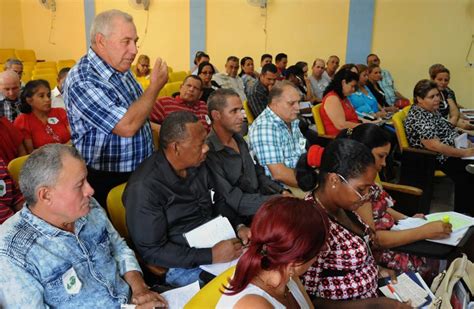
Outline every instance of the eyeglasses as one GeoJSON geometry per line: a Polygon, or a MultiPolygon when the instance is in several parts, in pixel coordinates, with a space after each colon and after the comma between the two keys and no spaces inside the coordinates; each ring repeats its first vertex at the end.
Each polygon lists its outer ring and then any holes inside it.
{"type": "Polygon", "coordinates": [[[367,201],[371,199],[374,194],[374,191],[369,189],[369,192],[363,195],[357,190],[352,186],[349,183],[342,175],[338,174],[336,175],[347,185],[357,194],[360,199],[360,201],[367,201]]]}

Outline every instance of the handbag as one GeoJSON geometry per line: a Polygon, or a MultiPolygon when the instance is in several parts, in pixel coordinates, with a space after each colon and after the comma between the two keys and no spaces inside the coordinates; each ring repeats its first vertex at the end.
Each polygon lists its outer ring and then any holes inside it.
{"type": "Polygon", "coordinates": [[[474,293],[474,265],[464,253],[461,258],[456,258],[451,264],[448,269],[444,271],[435,277],[431,286],[431,291],[435,294],[436,298],[432,303],[429,308],[434,309],[451,309],[451,297],[454,286],[462,278],[472,296],[474,293]]]}

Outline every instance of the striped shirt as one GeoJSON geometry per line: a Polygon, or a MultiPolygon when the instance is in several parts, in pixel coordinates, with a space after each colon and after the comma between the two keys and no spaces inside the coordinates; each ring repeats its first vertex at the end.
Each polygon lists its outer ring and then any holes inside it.
{"type": "Polygon", "coordinates": [[[14,207],[21,203],[25,201],[19,189],[13,180],[10,176],[7,171],[7,167],[3,159],[0,157],[0,224],[1,224],[10,217],[14,214],[14,207]]]}
{"type": "Polygon", "coordinates": [[[157,99],[150,116],[151,121],[156,123],[161,124],[167,116],[174,112],[181,111],[188,111],[196,115],[199,119],[207,131],[208,133],[210,130],[210,126],[211,122],[208,113],[207,104],[203,101],[198,101],[192,104],[188,102],[186,102],[178,96],[175,98],[169,97],[165,97],[157,99]]]}
{"type": "Polygon", "coordinates": [[[299,119],[292,121],[290,130],[285,122],[268,107],[267,107],[254,122],[251,126],[249,131],[250,147],[260,164],[265,168],[265,172],[267,176],[272,177],[267,165],[282,163],[289,168],[295,168],[298,160],[302,153],[305,152],[306,141],[299,128],[299,119]]]}
{"type": "Polygon", "coordinates": [[[63,95],[71,130],[71,139],[74,145],[79,151],[89,167],[100,171],[117,172],[133,172],[141,162],[152,154],[153,149],[151,128],[148,121],[141,127],[133,137],[122,137],[113,133],[112,131],[125,114],[132,103],[139,99],[143,92],[141,87],[134,78],[130,70],[124,73],[117,71],[99,57],[93,50],[89,49],[88,54],[81,58],[78,64],[70,70],[65,82],[63,95]]]}

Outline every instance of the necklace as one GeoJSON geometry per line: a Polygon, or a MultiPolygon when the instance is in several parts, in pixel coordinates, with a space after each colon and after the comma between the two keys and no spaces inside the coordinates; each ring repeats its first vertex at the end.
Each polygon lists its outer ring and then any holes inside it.
{"type": "Polygon", "coordinates": [[[288,299],[288,294],[289,290],[286,284],[285,286],[285,290],[283,294],[278,294],[274,292],[275,289],[276,288],[270,285],[259,276],[254,277],[262,284],[259,284],[264,286],[260,286],[263,290],[279,301],[281,303],[285,305],[287,308],[289,304],[288,299]]]}

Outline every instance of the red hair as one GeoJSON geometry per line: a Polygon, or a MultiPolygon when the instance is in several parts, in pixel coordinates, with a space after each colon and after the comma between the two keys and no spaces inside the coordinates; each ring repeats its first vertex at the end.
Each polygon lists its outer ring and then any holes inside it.
{"type": "Polygon", "coordinates": [[[281,272],[289,263],[304,263],[314,258],[326,242],[329,224],[327,214],[322,209],[311,202],[292,197],[276,197],[265,202],[256,213],[251,226],[251,241],[248,249],[239,260],[233,279],[229,280],[229,285],[226,294],[233,295],[240,292],[263,270],[276,270],[281,272]]]}

